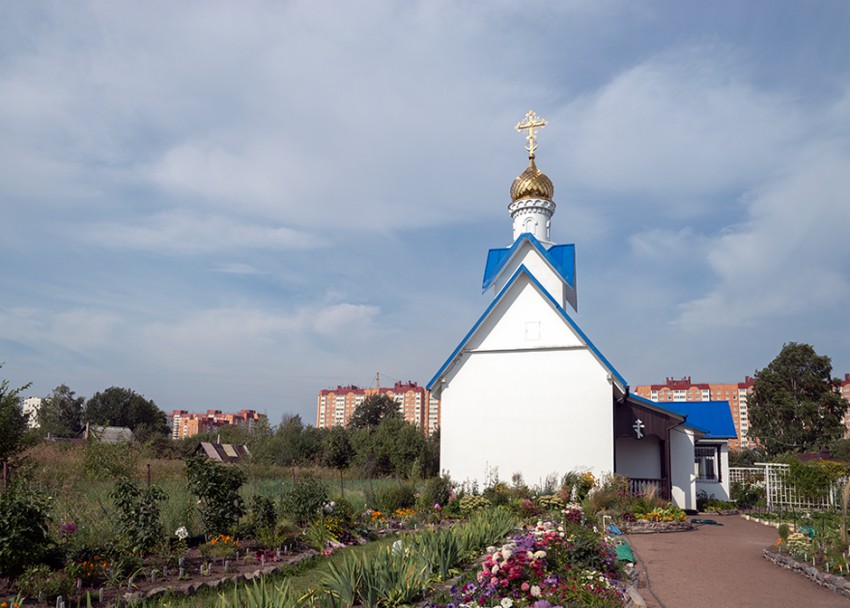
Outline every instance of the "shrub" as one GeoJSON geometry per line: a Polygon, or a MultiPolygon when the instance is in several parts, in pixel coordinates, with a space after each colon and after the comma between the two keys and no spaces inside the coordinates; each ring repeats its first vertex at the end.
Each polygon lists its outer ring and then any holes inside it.
{"type": "Polygon", "coordinates": [[[416,488],[412,484],[405,482],[394,483],[380,488],[377,492],[374,501],[376,507],[381,510],[387,513],[392,513],[398,510],[413,507],[416,502],[416,488]]]}
{"type": "Polygon", "coordinates": [[[251,521],[250,526],[254,534],[263,529],[274,530],[277,524],[277,514],[274,502],[271,498],[258,494],[252,496],[250,510],[251,521]]]}
{"type": "Polygon", "coordinates": [[[30,490],[21,484],[14,484],[0,495],[0,574],[11,576],[19,574],[28,566],[39,563],[47,554],[51,545],[48,528],[49,524],[49,499],[40,493],[30,490]]]}
{"type": "Polygon", "coordinates": [[[490,501],[482,496],[476,496],[467,494],[461,497],[458,501],[458,507],[460,511],[464,516],[468,516],[478,511],[490,508],[491,504],[490,501]]]}
{"type": "Polygon", "coordinates": [[[430,509],[437,505],[443,506],[448,504],[451,494],[452,487],[450,478],[447,476],[429,478],[426,482],[420,498],[420,504],[425,510],[430,509]]]}
{"type": "Polygon", "coordinates": [[[118,521],[119,535],[126,549],[136,555],[146,555],[163,539],[163,531],[160,514],[160,503],[166,499],[166,493],[156,485],[142,490],[134,481],[124,478],[117,481],[113,490],[110,495],[118,512],[118,521]]]}
{"type": "Polygon", "coordinates": [[[24,595],[35,598],[41,601],[52,601],[61,596],[67,599],[74,591],[74,581],[65,571],[52,572],[46,565],[38,565],[23,573],[18,580],[19,591],[24,595]]]}
{"type": "Polygon", "coordinates": [[[765,497],[765,488],[761,483],[753,481],[734,481],[730,487],[730,493],[732,500],[736,502],[739,507],[749,507],[762,504],[765,497]]]}
{"type": "Polygon", "coordinates": [[[282,505],[284,513],[299,523],[305,523],[317,517],[328,501],[329,495],[327,486],[322,482],[309,475],[305,475],[296,480],[292,488],[283,496],[282,505]]]}
{"type": "Polygon", "coordinates": [[[200,455],[187,459],[187,474],[190,491],[200,500],[200,510],[205,532],[210,536],[231,533],[244,512],[244,501],[238,492],[246,479],[245,473],[239,468],[216,463],[205,456],[200,455]]]}

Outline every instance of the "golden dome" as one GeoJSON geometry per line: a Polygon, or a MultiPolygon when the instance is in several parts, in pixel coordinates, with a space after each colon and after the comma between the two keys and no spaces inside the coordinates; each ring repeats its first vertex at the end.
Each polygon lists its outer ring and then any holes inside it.
{"type": "Polygon", "coordinates": [[[510,191],[511,197],[514,202],[522,199],[531,198],[536,198],[553,201],[554,187],[552,181],[536,167],[534,160],[534,154],[529,154],[529,166],[518,176],[514,180],[510,191]]]}

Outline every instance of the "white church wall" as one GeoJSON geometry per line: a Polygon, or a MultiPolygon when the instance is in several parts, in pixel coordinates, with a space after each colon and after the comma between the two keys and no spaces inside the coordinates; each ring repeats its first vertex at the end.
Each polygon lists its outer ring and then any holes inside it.
{"type": "Polygon", "coordinates": [[[616,472],[631,478],[654,479],[661,479],[661,449],[660,440],[653,435],[638,439],[631,437],[621,437],[616,440],[616,472]]]}
{"type": "Polygon", "coordinates": [[[471,350],[500,350],[533,349],[560,347],[585,347],[574,332],[543,297],[529,279],[521,277],[518,282],[500,301],[497,308],[481,326],[467,346],[471,350]]]}
{"type": "Polygon", "coordinates": [[[519,267],[524,265],[529,271],[554,298],[559,304],[563,306],[563,293],[562,280],[553,270],[549,264],[529,242],[524,242],[506,265],[494,283],[495,292],[498,293],[513,276],[519,267]]]}
{"type": "Polygon", "coordinates": [[[563,474],[574,469],[589,470],[597,475],[613,470],[613,456],[611,388],[606,371],[587,350],[563,350],[479,352],[464,355],[462,362],[447,375],[442,394],[441,468],[457,481],[477,480],[483,486],[487,472],[497,468],[500,479],[509,479],[514,472],[521,472],[526,482],[533,485],[539,484],[551,473],[563,474]]]}
{"type": "Polygon", "coordinates": [[[672,502],[682,509],[696,509],[696,477],[694,469],[694,448],[695,442],[693,432],[681,427],[671,429],[670,439],[672,502]]]}

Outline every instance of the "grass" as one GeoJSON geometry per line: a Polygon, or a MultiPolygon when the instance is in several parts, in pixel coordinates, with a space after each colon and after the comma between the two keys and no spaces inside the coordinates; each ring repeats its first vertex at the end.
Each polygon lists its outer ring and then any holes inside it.
{"type": "MultiPolygon", "coordinates": [[[[71,521],[77,524],[76,544],[91,547],[102,546],[114,538],[115,511],[110,496],[115,481],[104,472],[111,463],[104,463],[101,469],[99,459],[108,460],[111,455],[109,450],[86,456],[84,446],[44,442],[29,449],[20,473],[28,476],[32,486],[41,490],[51,497],[53,503],[52,518],[56,529],[63,522],[71,521]]],[[[151,482],[161,487],[168,497],[161,507],[164,532],[168,535],[181,526],[186,526],[192,534],[201,533],[201,526],[195,508],[194,499],[188,494],[185,463],[181,460],[147,458],[141,449],[125,450],[117,447],[116,458],[127,465],[132,478],[143,484],[147,482],[149,470],[151,482]]],[[[296,468],[249,464],[244,466],[248,480],[240,491],[247,504],[252,496],[259,494],[275,499],[283,495],[291,487],[294,478],[308,474],[325,481],[332,497],[337,499],[339,492],[339,475],[336,470],[319,468],[296,468]]],[[[357,511],[367,507],[370,486],[376,490],[385,485],[396,483],[393,479],[358,479],[349,477],[345,482],[345,497],[357,511]]]]}

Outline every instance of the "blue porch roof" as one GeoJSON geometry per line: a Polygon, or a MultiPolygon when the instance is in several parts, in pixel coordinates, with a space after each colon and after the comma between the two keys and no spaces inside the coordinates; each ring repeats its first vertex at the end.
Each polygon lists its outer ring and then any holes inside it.
{"type": "Polygon", "coordinates": [[[634,395],[629,395],[629,399],[642,403],[646,403],[682,416],[686,416],[686,426],[705,432],[705,439],[736,439],[737,435],[728,401],[678,402],[656,402],[634,395]]]}

